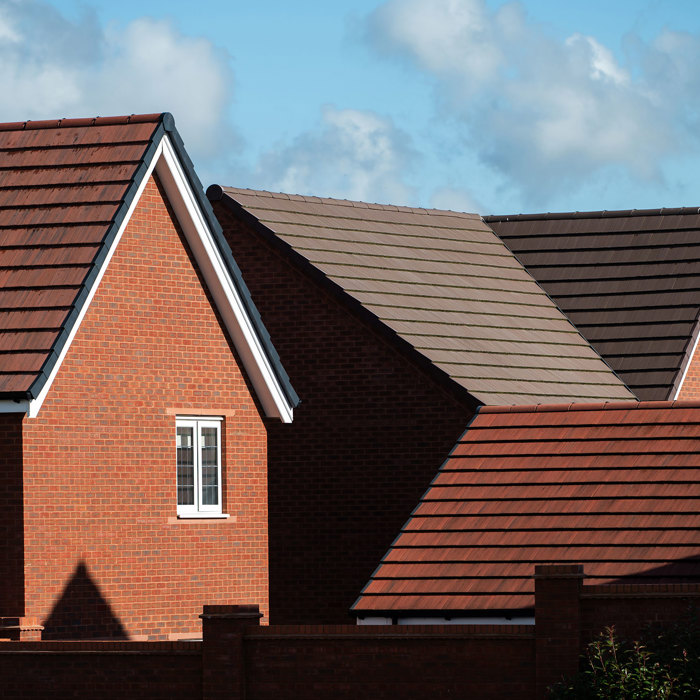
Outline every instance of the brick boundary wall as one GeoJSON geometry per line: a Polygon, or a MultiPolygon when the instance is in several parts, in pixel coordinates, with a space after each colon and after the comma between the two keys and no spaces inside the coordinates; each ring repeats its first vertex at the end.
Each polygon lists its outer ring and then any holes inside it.
{"type": "Polygon", "coordinates": [[[690,605],[700,601],[700,584],[615,585],[583,585],[583,567],[579,565],[535,566],[535,625],[472,625],[372,626],[327,625],[261,626],[258,605],[205,605],[202,620],[203,642],[0,642],[0,674],[3,698],[80,698],[84,700],[136,697],[215,700],[280,700],[310,698],[325,700],[464,697],[485,700],[526,700],[545,698],[549,686],[578,668],[579,656],[588,641],[606,626],[615,625],[623,636],[638,635],[648,623],[670,624],[684,617],[690,605]]]}

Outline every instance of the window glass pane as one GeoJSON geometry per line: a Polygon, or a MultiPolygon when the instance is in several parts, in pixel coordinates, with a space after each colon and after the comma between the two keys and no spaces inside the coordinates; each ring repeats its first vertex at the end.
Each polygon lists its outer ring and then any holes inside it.
{"type": "Polygon", "coordinates": [[[194,505],[195,501],[194,468],[194,446],[193,444],[194,432],[192,427],[186,427],[178,426],[176,435],[177,459],[177,485],[178,505],[194,505]]]}
{"type": "Polygon", "coordinates": [[[219,468],[218,461],[218,429],[214,427],[202,427],[200,435],[201,443],[201,463],[202,505],[218,505],[218,488],[219,468]]]}

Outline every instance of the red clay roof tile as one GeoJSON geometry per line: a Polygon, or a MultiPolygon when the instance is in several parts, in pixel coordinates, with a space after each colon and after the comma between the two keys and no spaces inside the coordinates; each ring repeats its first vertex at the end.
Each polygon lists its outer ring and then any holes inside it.
{"type": "Polygon", "coordinates": [[[681,582],[700,578],[700,402],[667,402],[572,404],[556,406],[483,407],[457,445],[353,607],[355,614],[408,612],[434,615],[532,608],[533,602],[532,564],[583,564],[593,582],[628,581],[681,582]]]}
{"type": "Polygon", "coordinates": [[[95,268],[108,234],[126,203],[138,169],[145,157],[163,116],[159,114],[87,119],[76,119],[0,124],[0,329],[0,397],[32,393],[32,388],[41,377],[43,366],[64,328],[68,314],[95,268]]]}

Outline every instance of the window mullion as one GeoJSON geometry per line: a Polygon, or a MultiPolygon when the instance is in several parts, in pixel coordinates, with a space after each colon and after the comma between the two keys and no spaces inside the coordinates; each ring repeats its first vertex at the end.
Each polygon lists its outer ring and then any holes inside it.
{"type": "Polygon", "coordinates": [[[196,438],[195,461],[195,472],[196,476],[195,480],[196,484],[196,497],[197,511],[202,511],[202,481],[201,458],[201,429],[199,421],[195,421],[196,430],[195,431],[196,438]]]}

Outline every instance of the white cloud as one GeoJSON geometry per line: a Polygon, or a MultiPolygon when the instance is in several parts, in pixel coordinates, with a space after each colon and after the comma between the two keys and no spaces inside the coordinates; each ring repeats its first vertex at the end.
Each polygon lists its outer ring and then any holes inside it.
{"type": "Polygon", "coordinates": [[[637,41],[624,66],[608,48],[592,37],[576,34],[563,41],[550,37],[537,25],[528,21],[520,3],[511,3],[491,11],[483,0],[388,0],[368,18],[369,34],[374,45],[408,59],[434,80],[439,109],[459,122],[468,148],[474,149],[481,161],[499,172],[504,181],[518,187],[531,203],[545,203],[551,196],[606,170],[621,167],[631,178],[661,179],[661,162],[666,158],[697,146],[697,125],[700,102],[700,37],[666,31],[649,47],[637,41]]]}
{"type": "Polygon", "coordinates": [[[278,146],[264,154],[252,179],[259,187],[291,193],[336,197],[375,202],[406,203],[412,199],[412,191],[406,183],[404,177],[414,158],[408,137],[395,127],[392,122],[370,111],[343,109],[327,106],[323,110],[320,124],[314,129],[296,137],[291,144],[278,146]]]}
{"type": "Polygon", "coordinates": [[[433,193],[431,199],[431,206],[437,209],[442,209],[460,212],[475,213],[483,214],[486,211],[480,201],[473,197],[471,193],[459,188],[449,187],[439,187],[433,193]]]}
{"type": "Polygon", "coordinates": [[[232,78],[226,55],[206,40],[182,35],[168,22],[142,18],[123,26],[101,27],[94,13],[87,12],[77,21],[68,20],[49,4],[35,0],[0,0],[0,120],[19,121],[34,119],[99,116],[169,111],[174,114],[180,132],[193,157],[215,157],[223,136],[232,137],[225,115],[231,101],[232,78]]]}

